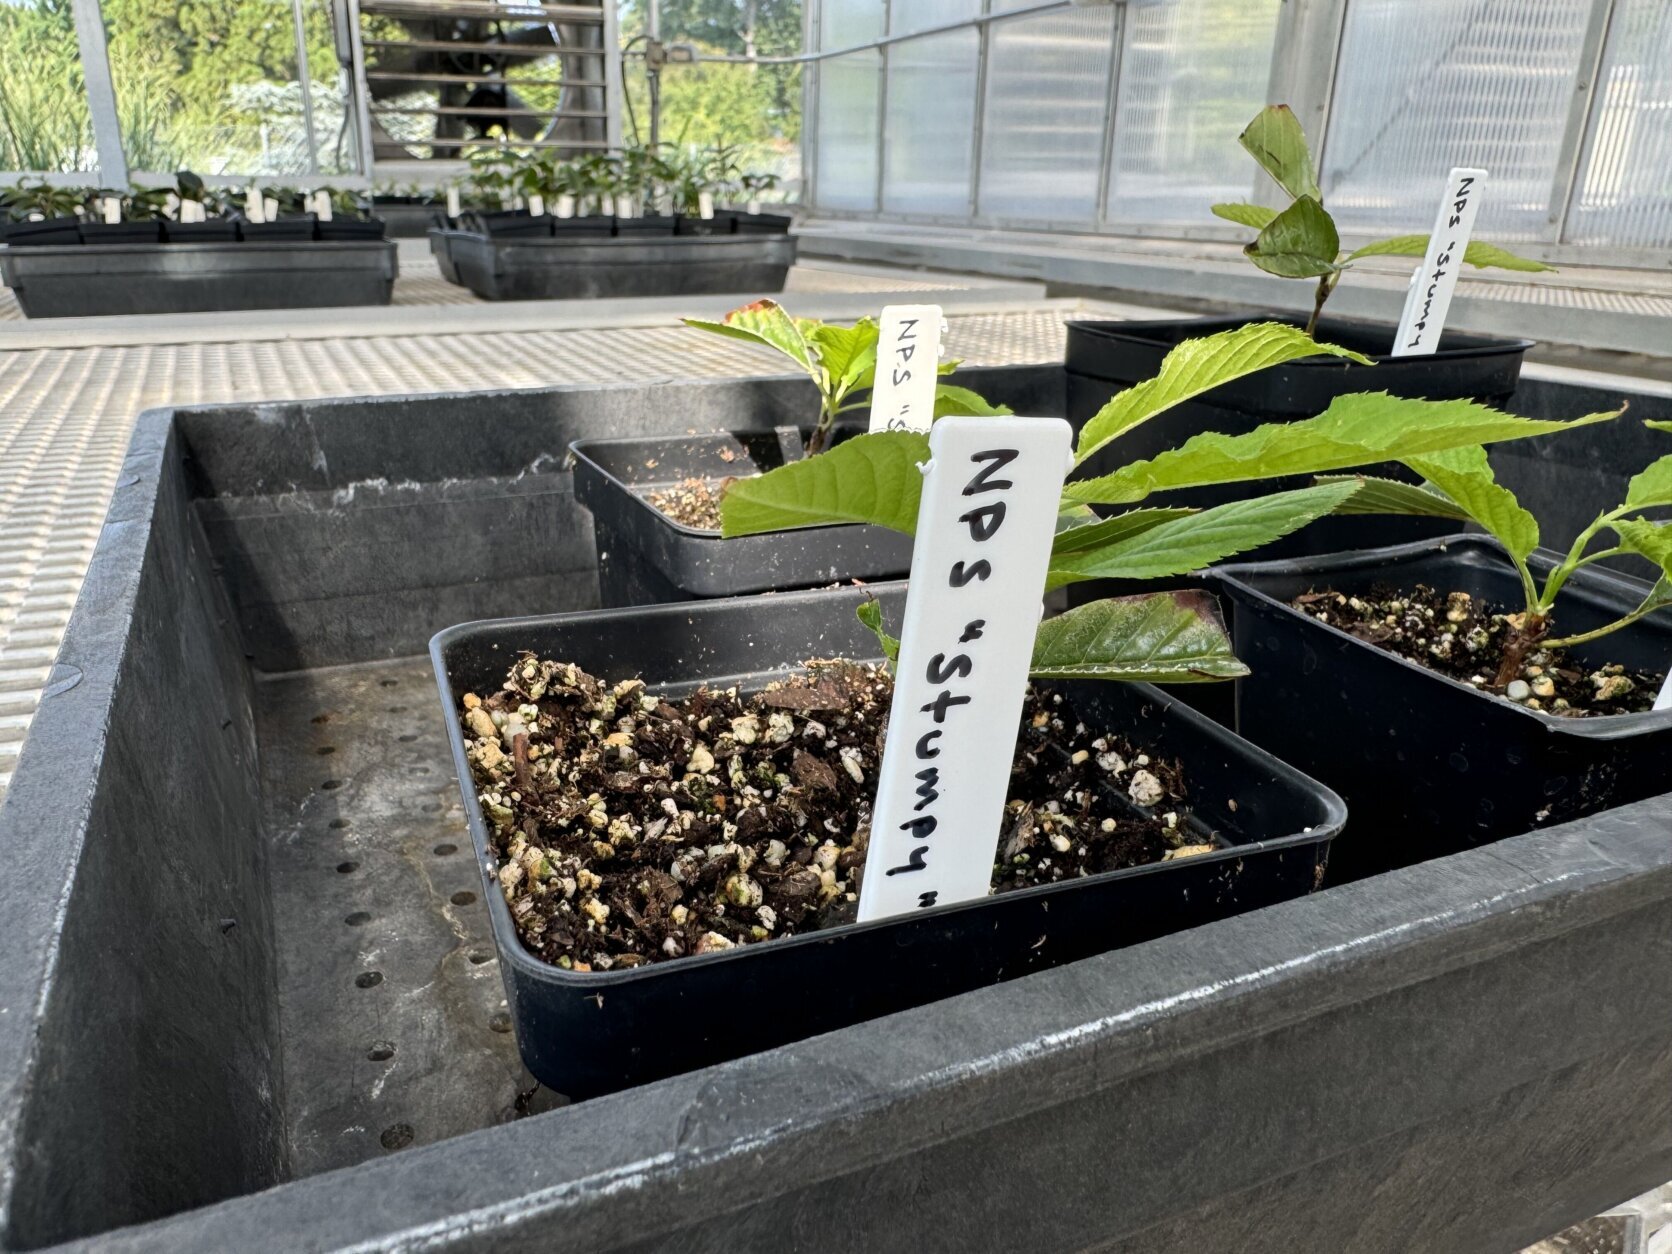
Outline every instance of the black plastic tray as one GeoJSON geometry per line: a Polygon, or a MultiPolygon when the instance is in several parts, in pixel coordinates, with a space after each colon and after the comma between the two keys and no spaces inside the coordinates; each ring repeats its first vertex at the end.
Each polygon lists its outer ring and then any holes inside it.
{"type": "Polygon", "coordinates": [[[94,316],[116,314],[158,314],[225,310],[380,305],[390,303],[398,267],[395,244],[390,241],[308,242],[304,240],[269,243],[252,239],[242,242],[51,246],[0,249],[0,274],[28,317],[94,316]]]}
{"type": "MultiPolygon", "coordinates": [[[[871,591],[849,589],[740,600],[466,624],[438,633],[430,649],[524,1065],[544,1083],[572,1097],[592,1097],[737,1057],[1302,895],[1318,887],[1329,847],[1347,816],[1337,797],[1151,686],[1102,683],[1060,684],[1088,727],[1124,736],[1147,752],[1182,761],[1193,806],[1181,820],[1198,838],[1225,846],[1216,852],[1005,893],[975,902],[619,971],[574,974],[543,962],[523,949],[496,877],[498,866],[476,797],[457,714],[464,691],[494,692],[520,650],[575,663],[608,682],[639,676],[658,691],[690,691],[700,682],[758,688],[809,657],[868,657],[876,644],[854,616],[871,591]]],[[[872,589],[894,615],[904,606],[903,583],[872,589]]]]}
{"type": "Polygon", "coordinates": [[[794,237],[783,233],[688,236],[662,232],[579,239],[537,232],[515,235],[435,228],[430,231],[433,252],[447,257],[441,264],[443,274],[488,300],[514,300],[781,292],[797,251],[794,237]]]}

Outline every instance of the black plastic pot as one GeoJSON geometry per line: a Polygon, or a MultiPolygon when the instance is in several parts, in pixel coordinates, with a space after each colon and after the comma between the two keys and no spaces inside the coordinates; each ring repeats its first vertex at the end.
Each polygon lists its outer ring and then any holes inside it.
{"type": "Polygon", "coordinates": [[[444,276],[489,300],[559,299],[733,293],[780,292],[796,253],[795,239],[785,233],[675,236],[671,219],[618,219],[612,238],[594,238],[587,219],[555,220],[576,225],[546,231],[531,227],[528,234],[508,235],[497,227],[490,232],[432,229],[430,237],[444,276]]]}
{"type": "MultiPolygon", "coordinates": [[[[1206,430],[1239,435],[1260,424],[1315,416],[1341,395],[1361,391],[1386,391],[1398,396],[1439,400],[1467,398],[1501,406],[1515,390],[1524,352],[1532,343],[1446,331],[1437,354],[1393,359],[1386,354],[1396,331],[1392,325],[1322,318],[1314,338],[1360,351],[1377,359],[1372,369],[1323,355],[1266,369],[1175,407],[1130,432],[1089,462],[1085,474],[1104,474],[1130,461],[1150,458],[1206,430]]],[[[1276,321],[1304,327],[1304,319],[1275,314],[1269,316],[1196,318],[1146,322],[1069,322],[1066,351],[1068,418],[1077,430],[1119,391],[1154,376],[1167,353],[1185,340],[1237,328],[1252,321],[1276,321]]],[[[1261,559],[1287,558],[1421,540],[1453,530],[1444,520],[1364,516],[1327,518],[1256,552],[1261,559]]],[[[1156,502],[1209,506],[1281,488],[1306,486],[1306,479],[1246,485],[1242,484],[1168,494],[1156,502]]],[[[1380,465],[1372,473],[1410,479],[1402,466],[1380,465]]]]}
{"type": "Polygon", "coordinates": [[[255,242],[308,241],[315,239],[316,219],[312,214],[283,217],[275,221],[256,223],[238,219],[239,238],[244,241],[255,242]]]}
{"type": "Polygon", "coordinates": [[[27,317],[47,317],[169,313],[227,310],[378,305],[390,302],[399,264],[392,241],[314,242],[247,242],[51,246],[0,250],[0,272],[27,317]]]}
{"type": "Polygon", "coordinates": [[[201,222],[186,223],[167,219],[163,223],[163,235],[165,243],[204,243],[237,241],[238,235],[237,225],[233,220],[221,218],[211,218],[201,222]]]}
{"type": "Polygon", "coordinates": [[[438,216],[445,216],[445,201],[440,199],[405,197],[375,197],[373,204],[374,215],[385,223],[387,238],[423,238],[438,216]]]}
{"type": "Polygon", "coordinates": [[[334,218],[330,220],[317,220],[315,238],[321,241],[378,240],[386,238],[386,224],[381,218],[368,219],[346,218],[334,218]]]}
{"type": "Polygon", "coordinates": [[[781,428],[774,432],[719,432],[676,437],[579,440],[573,446],[576,497],[592,514],[599,557],[601,603],[609,608],[814,587],[848,579],[881,580],[902,578],[911,566],[912,538],[876,526],[825,526],[731,539],[679,524],[650,504],[646,494],[692,477],[714,479],[759,473],[799,458],[812,429],[781,428]]]}
{"type": "Polygon", "coordinates": [[[163,222],[157,219],[126,221],[112,223],[86,221],[79,223],[79,232],[82,243],[90,245],[116,245],[157,243],[161,241],[163,233],[163,222]]]}
{"type": "Polygon", "coordinates": [[[0,224],[0,241],[9,246],[60,245],[72,245],[80,242],[80,222],[77,218],[65,216],[44,219],[39,221],[25,221],[0,224]]]}
{"type": "Polygon", "coordinates": [[[641,239],[674,236],[677,232],[678,219],[670,215],[645,215],[627,218],[618,216],[613,219],[613,233],[618,237],[641,239]]]}
{"type": "Polygon", "coordinates": [[[788,231],[792,224],[792,219],[786,215],[758,213],[736,212],[735,217],[736,223],[735,232],[739,234],[780,234],[788,231]]]}
{"type": "MultiPolygon", "coordinates": [[[[570,660],[608,681],[640,675],[656,687],[689,689],[704,681],[758,687],[810,656],[870,656],[876,647],[853,616],[868,590],[792,593],[772,601],[738,600],[466,624],[437,634],[431,652],[519,1046],[527,1068],[544,1083],[574,1098],[596,1096],[772,1047],[1309,893],[1346,814],[1335,795],[1150,687],[1115,684],[1063,685],[1084,720],[1183,761],[1196,809],[1182,821],[1224,846],[1217,852],[1023,890],[903,918],[850,926],[622,971],[573,974],[536,959],[522,947],[502,894],[456,716],[463,692],[493,690],[520,649],[570,660]]],[[[893,612],[903,603],[903,584],[875,589],[893,612]]]]}
{"type": "MultiPolygon", "coordinates": [[[[1252,673],[1236,685],[1236,725],[1241,734],[1340,792],[1353,811],[1353,837],[1339,844],[1330,867],[1330,882],[1361,877],[1588,815],[1665,791],[1672,744],[1672,711],[1571,719],[1532,710],[1419,666],[1288,607],[1292,597],[1316,588],[1360,595],[1379,585],[1408,589],[1419,582],[1512,609],[1521,605],[1520,583],[1495,542],[1479,536],[1455,536],[1404,546],[1301,560],[1229,565],[1212,572],[1209,584],[1229,599],[1235,648],[1252,673]]],[[[1572,576],[1556,608],[1562,633],[1580,633],[1615,619],[1640,602],[1649,584],[1590,566],[1572,576]]],[[[1570,652],[1581,662],[1658,670],[1672,663],[1672,620],[1652,617],[1570,652]]],[[[1542,553],[1532,563],[1541,575],[1553,562],[1542,553]]]]}

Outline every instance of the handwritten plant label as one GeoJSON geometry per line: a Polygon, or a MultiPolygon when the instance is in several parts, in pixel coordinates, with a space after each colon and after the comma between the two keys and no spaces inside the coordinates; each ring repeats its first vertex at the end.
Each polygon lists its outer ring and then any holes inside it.
{"type": "Polygon", "coordinates": [[[929,431],[932,421],[944,319],[940,305],[892,305],[883,307],[880,318],[876,371],[871,403],[869,431],[902,430],[929,431]]]}
{"type": "Polygon", "coordinates": [[[1422,267],[1415,274],[1391,353],[1392,357],[1427,354],[1436,351],[1478,212],[1483,184],[1487,176],[1486,170],[1458,167],[1449,172],[1445,196],[1440,205],[1422,267]]]}
{"type": "Polygon", "coordinates": [[[948,417],[932,426],[893,696],[858,910],[860,922],[983,897],[989,890],[1063,481],[1070,464],[1071,428],[1061,419],[948,417]]]}

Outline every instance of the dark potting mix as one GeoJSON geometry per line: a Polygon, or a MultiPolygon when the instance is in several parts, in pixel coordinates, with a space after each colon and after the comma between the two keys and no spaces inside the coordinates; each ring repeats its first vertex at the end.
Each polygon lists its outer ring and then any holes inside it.
{"type": "Polygon", "coordinates": [[[1593,667],[1574,660],[1567,651],[1533,647],[1500,683],[1508,637],[1520,626],[1520,615],[1460,591],[1442,593],[1424,584],[1407,591],[1378,587],[1362,598],[1327,589],[1309,591],[1292,599],[1291,607],[1353,636],[1441,674],[1535,710],[1566,717],[1602,716],[1651,710],[1665,673],[1636,671],[1614,663],[1593,667]]]}
{"type": "MultiPolygon", "coordinates": [[[[500,691],[461,698],[468,757],[499,865],[499,881],[524,944],[533,954],[568,970],[603,971],[721,950],[854,921],[892,688],[888,670],[851,661],[816,662],[755,694],[703,688],[682,699],[662,699],[636,679],[608,685],[574,666],[524,654],[500,691]]],[[[1000,892],[1211,851],[1214,837],[1189,828],[1180,767],[1084,725],[1061,693],[1035,687],[1026,699],[992,885],[1000,892]]]]}

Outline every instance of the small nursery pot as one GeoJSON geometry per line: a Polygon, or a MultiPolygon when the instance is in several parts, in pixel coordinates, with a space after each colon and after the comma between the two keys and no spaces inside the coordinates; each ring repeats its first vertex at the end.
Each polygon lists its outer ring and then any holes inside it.
{"type": "MultiPolygon", "coordinates": [[[[519,650],[572,661],[607,682],[641,675],[653,688],[689,691],[703,681],[757,688],[811,656],[869,657],[877,646],[853,614],[871,590],[849,589],[626,611],[602,611],[461,625],[437,634],[430,650],[518,1042],[526,1066],[543,1083],[574,1098],[599,1095],[730,1059],[1308,893],[1346,813],[1334,794],[1150,687],[1113,684],[1064,685],[1084,722],[1182,760],[1195,808],[1186,821],[1219,837],[1215,852],[1036,887],[897,919],[837,927],[710,954],[603,972],[570,972],[540,961],[523,948],[496,877],[496,862],[473,786],[458,716],[461,694],[495,690],[519,650]]],[[[903,603],[903,584],[874,589],[894,614],[903,603]]]]}
{"type": "MultiPolygon", "coordinates": [[[[1354,596],[1379,586],[1403,590],[1421,582],[1443,593],[1456,590],[1512,611],[1523,604],[1519,580],[1496,542],[1482,536],[1458,535],[1414,544],[1300,560],[1227,565],[1210,572],[1209,585],[1229,599],[1235,649],[1252,673],[1236,683],[1236,725],[1240,734],[1340,792],[1353,811],[1353,833],[1332,856],[1330,882],[1358,878],[1598,812],[1665,791],[1667,754],[1672,753],[1672,711],[1575,718],[1535,711],[1410,662],[1288,606],[1293,596],[1327,588],[1354,596]]],[[[1575,635],[1614,620],[1640,602],[1649,584],[1590,566],[1573,574],[1555,607],[1561,633],[1575,635]]],[[[1664,669],[1672,660],[1672,622],[1653,616],[1569,653],[1589,665],[1617,662],[1639,669],[1664,669]]],[[[1541,552],[1533,557],[1534,573],[1546,574],[1555,560],[1541,552]]]]}
{"type": "Polygon", "coordinates": [[[216,243],[235,242],[238,237],[237,223],[229,219],[213,218],[200,222],[187,223],[166,219],[163,224],[163,237],[165,243],[216,243]]]}
{"type": "Polygon", "coordinates": [[[56,245],[74,245],[80,242],[80,222],[76,217],[63,216],[34,221],[25,221],[0,224],[0,241],[9,246],[56,245]]]}
{"type": "Polygon", "coordinates": [[[315,239],[316,220],[313,214],[282,217],[275,221],[254,223],[241,219],[237,223],[240,240],[255,242],[310,241],[315,239]]]}
{"type": "Polygon", "coordinates": [[[79,231],[82,242],[88,245],[124,245],[162,242],[163,234],[162,220],[150,219],[137,221],[125,221],[113,223],[85,221],[80,223],[79,231]]]}
{"type": "MultiPolygon", "coordinates": [[[[1377,363],[1370,369],[1332,356],[1318,356],[1278,365],[1224,385],[1142,424],[1092,459],[1087,473],[1105,474],[1130,461],[1151,458],[1206,430],[1236,436],[1261,424],[1316,416],[1339,396],[1361,391],[1386,391],[1397,396],[1437,400],[1471,399],[1495,405],[1504,403],[1515,390],[1523,355],[1532,342],[1444,332],[1439,351],[1428,356],[1388,357],[1395,326],[1324,317],[1313,338],[1371,355],[1377,363]]],[[[1231,330],[1254,321],[1274,321],[1304,328],[1304,319],[1274,313],[1263,317],[1220,317],[1138,322],[1072,322],[1068,325],[1065,362],[1069,420],[1077,430],[1117,392],[1156,375],[1167,352],[1189,339],[1231,330]]],[[[1256,552],[1261,559],[1288,558],[1426,539],[1455,529],[1444,520],[1371,516],[1324,518],[1256,552]]],[[[1211,506],[1273,490],[1307,486],[1306,478],[1269,483],[1232,485],[1167,494],[1164,503],[1211,506]]],[[[1398,465],[1379,465],[1368,472],[1410,480],[1410,473],[1398,465]]]]}
{"type": "Polygon", "coordinates": [[[799,458],[812,429],[780,428],[775,432],[721,432],[679,437],[592,439],[573,443],[575,496],[592,514],[599,557],[601,603],[609,608],[814,587],[848,579],[878,580],[904,577],[911,564],[912,538],[882,527],[851,525],[813,527],[732,539],[680,524],[650,503],[647,494],[691,478],[716,479],[760,473],[799,458]]]}
{"type": "Polygon", "coordinates": [[[386,238],[386,225],[384,221],[376,217],[368,219],[345,218],[317,221],[315,238],[321,241],[378,240],[386,238]]]}

